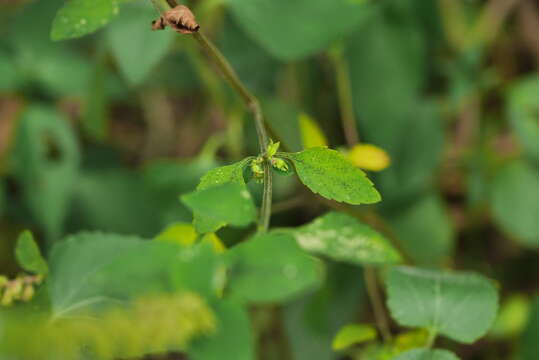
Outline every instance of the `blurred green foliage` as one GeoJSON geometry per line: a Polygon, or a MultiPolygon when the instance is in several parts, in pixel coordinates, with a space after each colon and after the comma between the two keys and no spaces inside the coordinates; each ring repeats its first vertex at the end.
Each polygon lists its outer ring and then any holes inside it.
{"type": "MultiPolygon", "coordinates": [[[[332,148],[352,149],[345,115],[350,113],[361,143],[373,144],[390,154],[391,167],[369,175],[384,201],[376,205],[345,207],[307,192],[294,177],[275,176],[273,226],[280,229],[239,244],[251,235],[252,228],[221,228],[224,223],[247,225],[231,205],[231,197],[242,203],[241,191],[249,189],[255,203],[260,203],[261,186],[243,181],[252,175],[242,157],[258,155],[254,125],[239,99],[220,78],[192,39],[170,31],[150,32],[151,21],[159,16],[148,0],[17,0],[0,2],[0,272],[9,286],[20,284],[22,271],[51,271],[30,302],[0,310],[0,359],[30,359],[18,346],[51,318],[73,315],[100,317],[111,333],[134,324],[125,321],[143,298],[166,303],[174,293],[198,297],[201,311],[170,344],[155,343],[128,356],[138,356],[155,351],[187,351],[190,359],[393,359],[440,359],[537,360],[539,329],[539,73],[539,6],[532,0],[186,0],[206,35],[218,45],[246,85],[260,97],[272,139],[281,142],[281,151],[301,152],[288,156],[303,183],[328,198],[368,204],[379,199],[358,171],[335,151],[330,161],[319,154],[306,159],[306,128],[301,119],[307,114],[332,148]],[[467,343],[484,334],[494,319],[496,292],[491,282],[478,275],[453,274],[447,270],[475,270],[495,280],[504,300],[519,296],[522,307],[514,309],[518,324],[509,321],[505,306],[491,334],[475,345],[464,345],[442,339],[434,345],[450,350],[407,350],[425,345],[422,337],[407,348],[397,346],[405,334],[384,345],[378,340],[335,353],[330,346],[339,329],[350,323],[375,323],[362,278],[363,269],[333,262],[344,261],[370,267],[378,253],[369,250],[388,251],[380,267],[380,278],[387,282],[393,334],[404,326],[424,328],[467,343]],[[197,230],[218,237],[230,250],[219,256],[204,240],[190,245],[149,240],[172,224],[192,221],[190,208],[194,208],[197,230]],[[178,197],[206,187],[205,182],[238,182],[220,195],[223,206],[208,219],[197,207],[180,202],[178,197]],[[18,247],[19,265],[15,265],[15,238],[24,227],[33,230],[46,263],[31,241],[18,247]],[[317,260],[302,249],[301,236],[326,241],[327,249],[309,252],[332,259],[317,260]],[[395,261],[399,252],[406,263],[431,269],[415,273],[393,269],[386,273],[385,265],[395,261]],[[321,216],[328,208],[349,213],[353,217],[333,219],[321,216]],[[343,242],[348,227],[354,228],[355,243],[332,249],[343,242]],[[417,297],[426,301],[421,306],[401,300],[417,297]],[[354,253],[341,253],[358,245],[366,245],[354,253]],[[201,319],[212,319],[213,326],[201,326],[201,319]],[[336,74],[348,74],[344,85],[336,74]],[[355,222],[354,216],[377,230],[355,222]]],[[[184,308],[151,318],[147,330],[154,329],[167,318],[187,316],[184,308]]],[[[80,332],[83,338],[96,329],[74,322],[59,331],[80,332]]],[[[215,194],[195,203],[212,206],[215,194]]],[[[125,356],[121,351],[110,351],[104,356],[125,356]]],[[[249,222],[255,218],[249,199],[249,222]]],[[[0,286],[2,297],[9,287],[0,286]]]]}

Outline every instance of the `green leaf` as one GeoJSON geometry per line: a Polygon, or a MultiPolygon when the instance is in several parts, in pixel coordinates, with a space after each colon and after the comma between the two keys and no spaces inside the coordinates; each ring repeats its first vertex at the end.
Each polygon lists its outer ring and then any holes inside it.
{"type": "Polygon", "coordinates": [[[226,253],[231,265],[229,276],[230,281],[229,296],[234,299],[244,302],[257,303],[268,303],[285,301],[319,284],[321,278],[320,263],[315,259],[309,256],[302,251],[291,236],[285,234],[269,233],[270,234],[259,235],[233,248],[226,253]]]}
{"type": "Polygon", "coordinates": [[[109,47],[117,62],[122,73],[131,84],[137,85],[143,82],[148,76],[152,70],[166,54],[175,37],[176,32],[170,31],[163,31],[153,32],[148,25],[156,18],[157,14],[150,1],[147,1],[141,4],[137,3],[124,7],[121,14],[118,19],[111,24],[107,29],[106,36],[109,47]]]}
{"type": "Polygon", "coordinates": [[[537,162],[539,162],[539,102],[537,95],[539,92],[539,76],[535,75],[516,83],[512,88],[509,94],[508,116],[511,124],[520,142],[524,147],[527,154],[537,162]]]}
{"type": "Polygon", "coordinates": [[[287,151],[291,151],[295,152],[303,149],[300,126],[298,121],[301,113],[299,109],[293,105],[276,99],[263,101],[262,107],[266,116],[266,119],[268,126],[275,135],[282,143],[282,148],[287,151]]]}
{"type": "Polygon", "coordinates": [[[113,17],[119,13],[119,7],[116,0],[70,0],[59,10],[53,22],[51,33],[51,38],[56,41],[80,37],[94,32],[104,26],[111,21],[113,17]]]}
{"type": "Polygon", "coordinates": [[[208,297],[215,297],[223,282],[218,280],[222,271],[223,263],[208,244],[186,248],[172,243],[161,241],[149,241],[136,237],[97,233],[83,233],[69,238],[53,246],[50,258],[49,292],[53,317],[58,318],[69,317],[77,313],[118,304],[147,294],[164,293],[183,291],[193,291],[208,297]]]}
{"type": "Polygon", "coordinates": [[[365,1],[359,0],[303,0],[285,1],[263,0],[228,0],[233,14],[236,20],[245,30],[248,34],[273,55],[282,60],[297,60],[316,53],[323,49],[358,25],[367,14],[369,9],[365,1]]]}
{"type": "Polygon", "coordinates": [[[189,351],[189,359],[196,360],[212,360],[216,359],[225,360],[255,360],[255,351],[254,338],[249,318],[245,310],[236,303],[228,301],[219,301],[214,304],[214,310],[217,317],[217,333],[212,336],[196,341],[191,347],[189,351]]]}
{"type": "Polygon", "coordinates": [[[539,207],[539,171],[530,165],[521,161],[517,161],[507,165],[496,174],[491,189],[491,200],[494,219],[501,227],[505,231],[525,245],[539,248],[539,207]]]}
{"type": "Polygon", "coordinates": [[[182,201],[192,210],[197,213],[200,213],[218,223],[232,224],[233,226],[244,227],[253,222],[256,218],[257,212],[251,196],[245,185],[241,185],[236,183],[228,183],[196,191],[182,196],[182,201]]]}
{"type": "Polygon", "coordinates": [[[38,246],[33,237],[32,233],[29,231],[25,231],[19,235],[16,246],[15,253],[18,263],[24,270],[38,274],[46,275],[48,272],[48,267],[47,263],[43,257],[38,246]]]}
{"type": "Polygon", "coordinates": [[[491,336],[500,339],[512,339],[520,335],[525,327],[530,315],[530,310],[531,306],[529,297],[522,294],[513,294],[504,300],[500,307],[500,310],[496,320],[489,334],[491,336]]]}
{"type": "Polygon", "coordinates": [[[344,327],[338,332],[333,341],[332,348],[337,351],[345,349],[350,347],[350,346],[362,343],[376,339],[377,335],[377,331],[374,327],[370,325],[360,324],[352,324],[344,327]]]}
{"type": "Polygon", "coordinates": [[[76,137],[67,120],[55,108],[37,105],[30,105],[23,113],[18,125],[15,151],[11,159],[15,176],[22,188],[23,197],[32,214],[45,231],[49,241],[56,240],[60,235],[68,209],[78,171],[80,156],[76,137]]]}
{"type": "Polygon", "coordinates": [[[342,213],[330,212],[308,224],[290,231],[303,249],[311,253],[325,255],[335,260],[347,262],[354,264],[388,264],[397,263],[401,261],[400,255],[382,235],[351,217],[342,213]]]}
{"type": "Polygon", "coordinates": [[[371,204],[381,201],[380,195],[374,187],[373,183],[368,179],[364,172],[357,168],[337,151],[321,147],[314,147],[298,153],[281,153],[280,156],[290,159],[294,164],[297,173],[300,179],[311,191],[329,199],[356,205],[363,204],[371,204]]]}
{"type": "MultiPolygon", "coordinates": [[[[206,173],[200,180],[200,182],[196,189],[199,191],[207,189],[211,187],[228,183],[233,183],[243,185],[245,185],[245,181],[243,175],[244,168],[246,167],[253,158],[252,157],[248,157],[239,162],[229,165],[213,169],[206,173]]],[[[200,212],[194,212],[194,225],[199,233],[214,232],[226,225],[226,222],[214,219],[200,212]]]]}
{"type": "Polygon", "coordinates": [[[436,349],[432,350],[426,349],[414,349],[400,355],[393,359],[396,360],[458,360],[458,357],[453,353],[446,350],[442,350],[436,349]]]}
{"type": "Polygon", "coordinates": [[[428,195],[415,201],[406,208],[402,208],[395,214],[391,214],[387,217],[392,228],[404,252],[410,256],[417,264],[424,266],[434,266],[439,265],[450,256],[454,248],[455,232],[451,220],[442,200],[437,195],[429,194],[428,195]]]}
{"type": "Polygon", "coordinates": [[[388,293],[388,304],[393,318],[402,326],[427,328],[460,342],[471,343],[477,340],[487,332],[495,319],[498,307],[498,293],[492,282],[480,275],[473,273],[454,273],[405,267],[395,267],[389,271],[386,281],[386,285],[388,293]]]}
{"type": "Polygon", "coordinates": [[[533,302],[531,312],[526,329],[520,341],[520,346],[521,360],[534,360],[539,358],[539,343],[537,340],[539,337],[539,296],[536,296],[533,302]]]}

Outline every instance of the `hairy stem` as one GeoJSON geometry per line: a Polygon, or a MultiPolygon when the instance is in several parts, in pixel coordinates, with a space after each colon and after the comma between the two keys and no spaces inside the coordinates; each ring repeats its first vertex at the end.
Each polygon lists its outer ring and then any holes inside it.
{"type": "MultiPolygon", "coordinates": [[[[193,37],[215,63],[228,83],[238,94],[242,99],[249,110],[253,113],[261,155],[265,157],[267,152],[268,140],[268,136],[266,130],[262,111],[259,100],[246,88],[235,71],[227,60],[214,44],[200,32],[195,32],[193,37]]],[[[269,227],[271,213],[272,191],[272,182],[271,165],[266,157],[263,168],[264,173],[263,195],[258,228],[258,232],[266,232],[269,227]]],[[[151,0],[159,11],[163,13],[163,7],[164,1],[168,5],[168,9],[178,6],[175,0],[151,0]]]]}
{"type": "Polygon", "coordinates": [[[386,315],[385,309],[378,285],[377,280],[377,275],[375,269],[370,267],[364,267],[364,276],[368,295],[372,306],[377,327],[386,343],[390,341],[392,338],[389,327],[389,322],[386,315]]]}

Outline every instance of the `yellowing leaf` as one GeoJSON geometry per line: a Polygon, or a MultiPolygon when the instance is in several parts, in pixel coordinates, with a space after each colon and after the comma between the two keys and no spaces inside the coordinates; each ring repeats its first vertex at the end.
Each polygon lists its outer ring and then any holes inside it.
{"type": "Polygon", "coordinates": [[[348,152],[348,157],[353,164],[360,168],[367,170],[376,171],[380,171],[385,169],[390,165],[391,161],[389,155],[382,149],[374,145],[368,144],[361,144],[353,147],[349,153],[348,152]]]}
{"type": "Polygon", "coordinates": [[[197,234],[193,225],[189,224],[181,223],[177,223],[168,227],[155,238],[156,240],[161,241],[166,241],[171,242],[185,246],[190,246],[194,244],[197,238],[197,234]]]}
{"type": "Polygon", "coordinates": [[[309,148],[323,146],[328,146],[327,140],[324,134],[318,125],[311,117],[303,113],[299,115],[299,119],[300,129],[303,147],[306,149],[309,148]]]}
{"type": "Polygon", "coordinates": [[[373,326],[362,324],[352,324],[341,328],[335,337],[332,344],[332,348],[337,351],[345,349],[353,345],[369,341],[376,339],[377,333],[373,326]]]}
{"type": "Polygon", "coordinates": [[[424,329],[417,329],[404,332],[400,334],[395,338],[395,342],[394,347],[400,352],[407,351],[416,348],[426,347],[428,343],[428,339],[429,335],[428,331],[424,329]]]}
{"type": "Polygon", "coordinates": [[[202,241],[203,243],[207,243],[212,245],[215,252],[216,253],[222,253],[226,251],[226,247],[218,236],[214,233],[208,233],[203,236],[202,241]]]}

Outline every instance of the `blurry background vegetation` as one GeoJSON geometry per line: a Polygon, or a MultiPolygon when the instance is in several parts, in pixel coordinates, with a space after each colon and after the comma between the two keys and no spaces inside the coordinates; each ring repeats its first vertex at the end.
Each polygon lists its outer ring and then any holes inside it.
{"type": "MultiPolygon", "coordinates": [[[[391,157],[391,167],[371,175],[384,199],[377,207],[358,209],[372,224],[394,240],[411,262],[421,266],[476,270],[497,280],[502,290],[502,314],[490,336],[474,345],[454,349],[462,359],[511,359],[518,353],[521,360],[539,359],[539,298],[533,297],[539,289],[539,4],[533,0],[194,0],[188,2],[207,36],[216,42],[250,88],[261,98],[271,131],[287,150],[300,151],[312,132],[301,120],[304,113],[317,123],[332,147],[350,148],[357,139],[385,149],[391,157]]],[[[31,229],[46,249],[61,237],[87,229],[152,237],[170,223],[191,220],[190,213],[179,203],[177,195],[192,191],[206,170],[257,153],[255,130],[241,102],[211,68],[193,40],[170,31],[151,33],[148,27],[157,14],[148,1],[118,1],[121,11],[107,28],[77,41],[50,42],[51,23],[63,0],[0,0],[0,273],[15,276],[19,271],[12,256],[15,238],[21,229],[31,229]]],[[[265,350],[286,333],[295,359],[331,359],[331,338],[339,327],[351,321],[370,318],[357,269],[332,264],[325,287],[278,310],[285,314],[279,333],[259,334],[265,350]]],[[[301,225],[328,208],[299,186],[293,178],[277,177],[273,226],[301,225]]],[[[220,235],[229,246],[241,238],[239,230],[224,229],[220,235]]]]}

